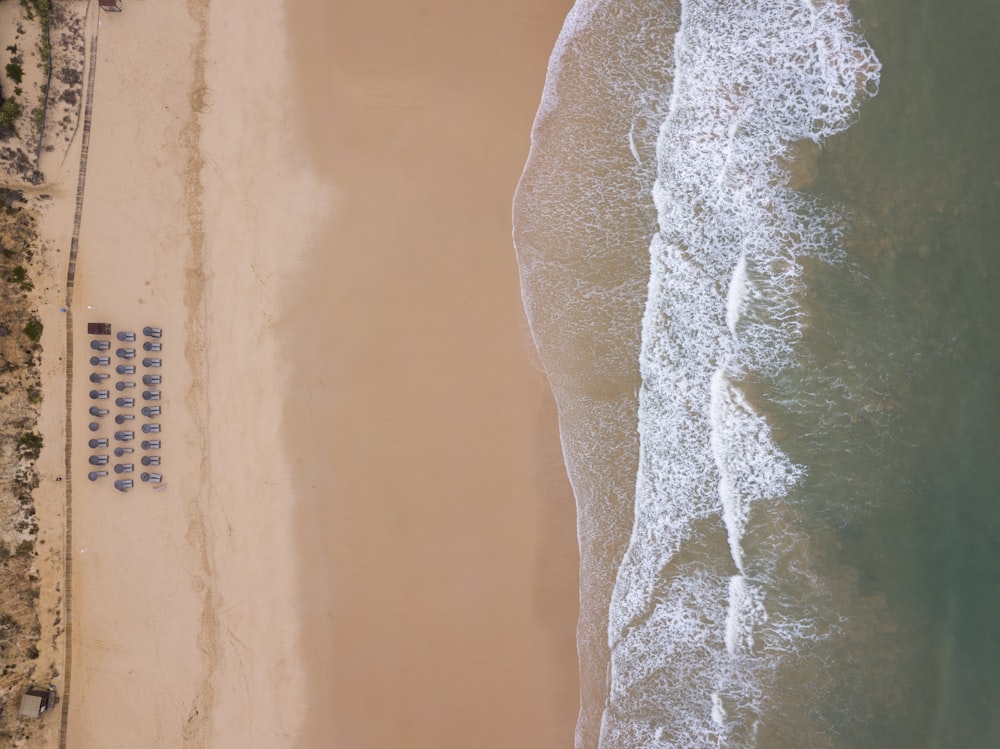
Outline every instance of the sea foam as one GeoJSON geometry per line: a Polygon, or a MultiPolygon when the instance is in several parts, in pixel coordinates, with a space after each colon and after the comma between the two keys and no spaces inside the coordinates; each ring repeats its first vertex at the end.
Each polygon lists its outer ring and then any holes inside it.
{"type": "Polygon", "coordinates": [[[763,684],[782,658],[794,657],[816,630],[806,611],[790,622],[787,607],[770,617],[768,592],[778,586],[780,547],[750,561],[743,543],[757,503],[781,503],[803,473],[778,448],[768,424],[740,387],[748,378],[778,373],[791,362],[805,321],[796,300],[804,257],[835,258],[843,223],[832,209],[783,186],[785,162],[796,140],[822,141],[852,124],[862,98],[876,94],[880,67],[871,49],[858,34],[846,3],[803,0],[685,0],[674,45],[673,83],[668,112],[656,140],[657,174],[652,190],[659,227],[649,248],[650,272],[641,341],[639,411],[640,450],[632,537],[619,570],[609,613],[610,689],[601,729],[602,747],[754,746],[761,722],[769,719],[763,684]]]}

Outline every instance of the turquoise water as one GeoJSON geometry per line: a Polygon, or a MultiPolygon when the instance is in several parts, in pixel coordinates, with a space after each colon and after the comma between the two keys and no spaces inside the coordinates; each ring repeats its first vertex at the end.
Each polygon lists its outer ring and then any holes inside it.
{"type": "Polygon", "coordinates": [[[1000,232],[1000,75],[1000,9],[987,3],[819,2],[634,2],[578,2],[554,53],[529,159],[513,208],[525,308],[559,403],[564,449],[578,504],[583,579],[579,639],[582,685],[578,746],[1000,747],[1000,644],[1000,533],[998,407],[1000,306],[995,289],[1000,232]]]}

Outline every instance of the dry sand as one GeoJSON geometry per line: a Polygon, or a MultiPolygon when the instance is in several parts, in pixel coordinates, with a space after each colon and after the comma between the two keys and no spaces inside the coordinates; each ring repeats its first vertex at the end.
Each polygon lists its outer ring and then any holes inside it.
{"type": "MultiPolygon", "coordinates": [[[[361,12],[354,3],[295,3],[289,44],[281,5],[259,0],[239,4],[126,2],[123,14],[90,13],[87,35],[98,32],[96,87],[72,316],[75,348],[72,393],[72,658],[67,746],[146,747],[553,747],[570,745],[578,702],[574,636],[577,582],[573,504],[559,454],[553,405],[524,331],[510,234],[510,199],[523,162],[548,55],[569,2],[488,4],[388,3],[361,12]],[[134,330],[150,323],[164,327],[162,491],[139,485],[127,495],[87,479],[89,320],[134,330]]],[[[66,159],[43,159],[55,205],[45,221],[50,243],[68,253],[81,133],[66,159]]],[[[59,446],[60,314],[54,305],[46,310],[45,444],[59,446]]],[[[48,460],[42,492],[51,492],[60,465],[48,460]]]]}

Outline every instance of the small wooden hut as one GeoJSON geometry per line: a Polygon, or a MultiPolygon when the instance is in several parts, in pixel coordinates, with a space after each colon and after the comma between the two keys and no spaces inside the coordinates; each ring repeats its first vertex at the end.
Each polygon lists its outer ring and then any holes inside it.
{"type": "Polygon", "coordinates": [[[55,690],[53,686],[48,689],[32,686],[24,693],[20,706],[20,715],[32,718],[37,718],[55,703],[55,690]]]}
{"type": "Polygon", "coordinates": [[[105,11],[116,12],[121,12],[122,8],[122,4],[121,0],[99,0],[99,7],[105,11]]]}

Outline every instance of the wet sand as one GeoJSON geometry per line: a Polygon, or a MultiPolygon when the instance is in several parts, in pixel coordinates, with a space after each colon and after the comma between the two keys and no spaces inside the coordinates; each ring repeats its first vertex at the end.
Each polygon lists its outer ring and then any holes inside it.
{"type": "Polygon", "coordinates": [[[574,508],[559,450],[554,404],[534,356],[521,308],[510,224],[510,201],[528,149],[530,127],[543,85],[546,61],[570,2],[475,4],[388,2],[372,7],[315,1],[290,20],[299,94],[309,150],[332,189],[333,213],[286,295],[296,301],[281,321],[292,370],[285,431],[293,461],[299,542],[305,561],[303,647],[312,667],[303,746],[550,747],[570,746],[579,702],[574,630],[577,611],[577,556],[574,508]]]}

